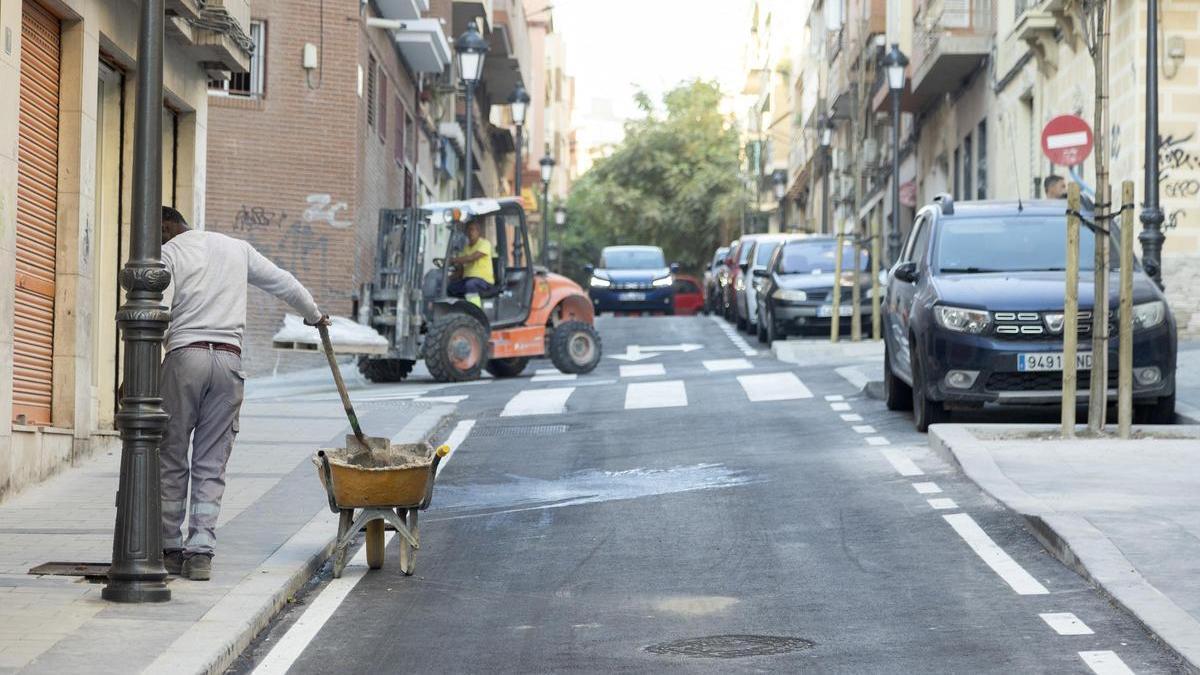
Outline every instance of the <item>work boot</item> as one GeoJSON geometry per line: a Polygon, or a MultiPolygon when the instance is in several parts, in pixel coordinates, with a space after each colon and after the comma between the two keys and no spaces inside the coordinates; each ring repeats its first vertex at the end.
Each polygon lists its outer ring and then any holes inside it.
{"type": "Polygon", "coordinates": [[[183,559],[183,551],[179,550],[164,551],[164,565],[168,574],[177,576],[182,574],[183,559]]]}
{"type": "Polygon", "coordinates": [[[206,581],[211,579],[211,566],[212,554],[193,554],[184,559],[182,570],[182,576],[190,580],[197,581],[206,581]]]}

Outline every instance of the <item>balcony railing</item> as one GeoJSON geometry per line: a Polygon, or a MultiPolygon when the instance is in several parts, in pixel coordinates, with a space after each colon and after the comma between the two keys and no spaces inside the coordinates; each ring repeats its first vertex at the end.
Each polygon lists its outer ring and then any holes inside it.
{"type": "Polygon", "coordinates": [[[913,90],[931,88],[941,90],[947,85],[957,86],[959,79],[977,65],[989,52],[993,26],[992,0],[927,0],[919,9],[914,19],[913,52],[913,90]],[[931,79],[938,82],[924,82],[931,79]]]}

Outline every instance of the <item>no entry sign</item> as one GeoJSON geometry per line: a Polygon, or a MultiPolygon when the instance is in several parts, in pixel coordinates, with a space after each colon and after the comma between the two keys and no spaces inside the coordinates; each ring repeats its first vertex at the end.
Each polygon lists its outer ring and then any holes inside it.
{"type": "Polygon", "coordinates": [[[1050,120],[1043,129],[1041,143],[1043,152],[1054,165],[1075,166],[1085,161],[1092,151],[1093,143],[1093,132],[1086,121],[1076,115],[1061,115],[1050,120]]]}

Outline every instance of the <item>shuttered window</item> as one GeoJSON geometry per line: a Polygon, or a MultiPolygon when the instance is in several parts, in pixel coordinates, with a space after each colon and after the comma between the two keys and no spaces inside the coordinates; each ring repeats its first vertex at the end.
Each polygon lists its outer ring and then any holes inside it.
{"type": "Polygon", "coordinates": [[[56,249],[56,209],[58,157],[60,30],[58,19],[35,3],[25,0],[23,4],[19,115],[18,169],[14,338],[13,412],[15,419],[31,424],[51,424],[52,372],[56,249]]]}

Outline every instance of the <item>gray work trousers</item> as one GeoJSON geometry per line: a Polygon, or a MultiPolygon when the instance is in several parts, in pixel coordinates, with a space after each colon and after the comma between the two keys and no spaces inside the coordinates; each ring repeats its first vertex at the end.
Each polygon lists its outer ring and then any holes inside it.
{"type": "Polygon", "coordinates": [[[170,416],[161,447],[162,540],[165,551],[183,550],[188,555],[214,553],[215,531],[225,484],[226,467],[238,429],[245,379],[240,356],[226,351],[189,347],[172,350],[165,356],[161,376],[161,391],[164,409],[170,416]],[[187,540],[183,539],[182,532],[185,510],[190,513],[187,540]],[[190,482],[190,509],[187,502],[190,482]],[[189,462],[189,443],[192,451],[189,462]]]}

